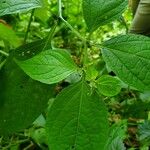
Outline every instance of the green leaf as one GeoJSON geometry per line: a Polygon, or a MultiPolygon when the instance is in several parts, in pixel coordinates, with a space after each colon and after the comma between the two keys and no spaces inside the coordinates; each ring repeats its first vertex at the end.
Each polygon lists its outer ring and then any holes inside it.
{"type": "Polygon", "coordinates": [[[150,143],[150,121],[148,120],[146,120],[146,121],[138,126],[138,137],[140,141],[141,142],[145,145],[148,145],[149,147],[150,143]]]}
{"type": "Polygon", "coordinates": [[[41,20],[43,23],[46,23],[49,18],[50,14],[49,10],[50,8],[50,6],[48,0],[43,0],[43,7],[36,9],[34,13],[34,16],[41,20]]]}
{"type": "Polygon", "coordinates": [[[27,60],[23,61],[16,60],[17,64],[23,69],[25,73],[31,77],[32,79],[37,80],[43,83],[49,84],[56,83],[64,79],[71,74],[77,71],[77,68],[71,57],[67,51],[55,49],[56,50],[50,50],[44,51],[32,58],[27,60]]]}
{"type": "Polygon", "coordinates": [[[26,60],[33,57],[41,52],[47,50],[51,48],[51,44],[48,43],[46,47],[45,46],[47,39],[41,39],[30,43],[28,43],[24,45],[19,46],[19,47],[14,50],[11,51],[12,55],[19,60],[26,60]],[[43,49],[44,47],[44,50],[43,49]]]}
{"type": "Polygon", "coordinates": [[[121,86],[120,81],[116,78],[108,75],[104,75],[100,77],[96,82],[97,87],[99,92],[104,95],[107,96],[113,96],[117,95],[120,91],[121,90],[121,86]]]}
{"type": "Polygon", "coordinates": [[[98,28],[99,26],[104,25],[116,19],[117,18],[119,18],[125,9],[127,5],[127,0],[94,0],[83,0],[83,12],[85,21],[87,25],[89,31],[92,32],[98,28]]]}
{"type": "Polygon", "coordinates": [[[1,0],[0,3],[0,16],[6,15],[7,14],[11,14],[18,13],[30,10],[34,8],[41,7],[42,5],[42,0],[14,0],[16,1],[12,0],[1,0]]]}
{"type": "Polygon", "coordinates": [[[106,150],[126,150],[126,149],[122,140],[118,137],[116,137],[116,138],[112,140],[111,144],[109,145],[108,146],[106,150]]]}
{"type": "Polygon", "coordinates": [[[53,86],[46,85],[39,82],[33,80],[24,73],[15,63],[15,62],[10,59],[9,59],[7,63],[0,72],[0,80],[1,78],[0,85],[0,135],[7,135],[26,128],[33,123],[36,118],[42,113],[47,106],[47,103],[49,99],[53,96],[52,91],[54,89],[53,86]]]}
{"type": "Polygon", "coordinates": [[[100,149],[103,150],[107,140],[108,136],[108,132],[109,128],[108,129],[107,111],[105,105],[96,92],[92,93],[91,92],[91,88],[83,81],[81,81],[63,90],[56,98],[53,104],[48,113],[46,128],[47,129],[48,141],[50,149],[59,150],[73,149],[76,150],[96,150],[100,149]]]}
{"type": "Polygon", "coordinates": [[[33,129],[30,131],[30,135],[31,137],[39,146],[43,144],[47,145],[47,136],[45,128],[36,128],[38,129],[33,129]]]}
{"type": "Polygon", "coordinates": [[[89,65],[86,71],[86,80],[88,81],[95,80],[97,77],[99,73],[94,65],[89,65]]]}
{"type": "Polygon", "coordinates": [[[125,150],[124,144],[123,141],[126,137],[127,135],[126,136],[127,130],[127,121],[123,121],[116,124],[113,124],[110,129],[109,132],[109,137],[107,141],[107,143],[105,149],[108,150],[125,150]]]}
{"type": "Polygon", "coordinates": [[[122,112],[122,116],[126,118],[130,118],[128,117],[139,119],[144,119],[148,118],[148,113],[150,110],[150,102],[144,102],[139,100],[137,101],[133,100],[133,101],[132,103],[131,99],[129,100],[131,104],[127,104],[122,107],[121,109],[125,111],[122,112]]]}
{"type": "Polygon", "coordinates": [[[143,91],[146,90],[150,90],[150,38],[143,36],[139,35],[135,35],[129,34],[130,35],[126,35],[118,36],[107,41],[103,44],[102,54],[106,63],[107,63],[108,67],[112,69],[119,78],[129,85],[134,87],[139,90],[143,91]]]}
{"type": "Polygon", "coordinates": [[[4,40],[8,42],[10,42],[8,43],[15,47],[19,46],[21,43],[21,42],[13,30],[9,27],[1,23],[0,24],[0,40],[4,40]]]}

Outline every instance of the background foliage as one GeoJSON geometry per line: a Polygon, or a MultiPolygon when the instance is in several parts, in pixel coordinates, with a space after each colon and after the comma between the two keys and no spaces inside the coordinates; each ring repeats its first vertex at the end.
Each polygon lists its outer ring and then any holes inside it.
{"type": "Polygon", "coordinates": [[[8,149],[13,150],[22,149],[26,150],[31,149],[41,149],[64,150],[68,148],[75,150],[123,150],[127,149],[132,150],[137,149],[148,150],[150,145],[150,124],[149,120],[150,100],[150,93],[148,92],[150,88],[150,65],[149,58],[150,40],[148,37],[136,35],[126,35],[132,20],[132,15],[127,6],[127,0],[109,1],[104,2],[94,0],[90,3],[86,0],[81,1],[79,0],[61,0],[62,15],[57,0],[42,0],[22,1],[2,0],[0,3],[0,101],[0,149],[8,149]]]}

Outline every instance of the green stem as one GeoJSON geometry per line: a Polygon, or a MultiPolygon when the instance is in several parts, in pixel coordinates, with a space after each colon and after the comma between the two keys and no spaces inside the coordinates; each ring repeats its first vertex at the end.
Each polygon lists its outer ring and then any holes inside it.
{"type": "Polygon", "coordinates": [[[126,29],[126,33],[128,33],[129,29],[127,24],[123,16],[121,16],[121,21],[123,25],[124,25],[126,29]]]}
{"type": "Polygon", "coordinates": [[[33,16],[35,11],[35,9],[33,9],[30,16],[29,23],[28,24],[26,33],[24,39],[24,44],[25,44],[28,37],[29,32],[32,20],[33,20],[33,16]]]}
{"type": "Polygon", "coordinates": [[[55,21],[54,24],[50,30],[45,44],[43,48],[43,50],[46,49],[46,48],[49,42],[50,44],[51,42],[51,48],[52,50],[52,45],[51,41],[52,43],[52,39],[54,35],[56,27],[57,27],[58,21],[55,21]]]}
{"type": "Polygon", "coordinates": [[[24,148],[24,150],[28,150],[31,149],[31,146],[32,148],[34,144],[33,143],[32,141],[28,146],[24,148]]]}
{"type": "Polygon", "coordinates": [[[0,53],[5,56],[8,57],[9,55],[7,52],[0,50],[0,53]]]}
{"type": "Polygon", "coordinates": [[[84,45],[83,54],[83,67],[86,68],[88,61],[88,50],[87,52],[88,48],[87,50],[87,45],[86,41],[84,41],[84,45]]]}
{"type": "Polygon", "coordinates": [[[10,48],[10,47],[9,43],[5,40],[3,40],[5,48],[5,51],[8,52],[9,52],[10,48]]]}
{"type": "Polygon", "coordinates": [[[58,15],[59,17],[68,28],[81,40],[82,40],[84,46],[83,55],[83,66],[84,68],[87,64],[88,56],[87,52],[87,48],[86,39],[81,36],[80,33],[73,28],[72,25],[65,20],[62,15],[62,4],[61,0],[58,0],[58,15]]]}
{"type": "Polygon", "coordinates": [[[86,41],[85,38],[82,37],[79,32],[74,29],[71,24],[70,24],[63,18],[62,13],[62,4],[61,0],[58,0],[58,15],[59,17],[70,30],[75,34],[76,34],[77,37],[83,41],[86,41]]]}
{"type": "Polygon", "coordinates": [[[0,63],[0,71],[2,68],[5,64],[7,60],[6,59],[0,63]]]}

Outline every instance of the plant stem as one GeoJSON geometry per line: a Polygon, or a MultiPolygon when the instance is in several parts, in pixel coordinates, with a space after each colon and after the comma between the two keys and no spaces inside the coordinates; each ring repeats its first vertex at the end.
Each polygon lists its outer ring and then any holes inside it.
{"type": "Polygon", "coordinates": [[[52,45],[51,41],[52,43],[52,39],[54,35],[56,27],[57,27],[58,21],[55,21],[54,24],[50,30],[45,44],[43,48],[43,50],[46,49],[46,48],[49,42],[50,44],[51,42],[51,47],[52,49],[52,45]]]}
{"type": "Polygon", "coordinates": [[[5,56],[8,57],[9,55],[7,52],[0,50],[0,53],[5,56]]]}
{"type": "Polygon", "coordinates": [[[87,52],[88,48],[87,50],[87,44],[85,40],[84,42],[83,45],[84,43],[83,56],[83,67],[86,68],[88,60],[88,50],[87,52]]]}
{"type": "Polygon", "coordinates": [[[4,65],[5,65],[6,61],[6,59],[0,63],[0,71],[4,65]]]}
{"type": "Polygon", "coordinates": [[[83,41],[86,41],[85,38],[82,37],[79,32],[74,29],[71,24],[70,24],[63,18],[62,13],[62,4],[61,0],[58,0],[58,15],[59,17],[64,23],[73,33],[77,35],[77,37],[83,41]]]}
{"type": "Polygon", "coordinates": [[[32,146],[33,148],[34,143],[33,145],[33,142],[31,142],[30,145],[29,145],[25,148],[23,149],[25,150],[29,150],[32,146]]]}
{"type": "Polygon", "coordinates": [[[33,9],[30,16],[29,23],[28,24],[26,33],[24,39],[24,44],[25,44],[28,37],[28,34],[30,29],[31,23],[33,19],[33,14],[34,16],[35,9],[33,9]]]}
{"type": "Polygon", "coordinates": [[[3,40],[4,45],[5,47],[5,51],[8,52],[9,52],[10,48],[10,47],[9,43],[5,40],[3,40]]]}
{"type": "Polygon", "coordinates": [[[85,67],[87,63],[88,57],[87,50],[87,46],[86,39],[81,36],[80,33],[73,28],[72,25],[65,20],[62,15],[62,4],[61,0],[58,0],[58,15],[59,17],[68,28],[81,40],[82,40],[84,46],[83,55],[83,67],[85,67]]]}
{"type": "Polygon", "coordinates": [[[126,29],[126,33],[128,33],[129,29],[127,24],[123,16],[121,16],[121,21],[123,25],[124,25],[126,29]]]}

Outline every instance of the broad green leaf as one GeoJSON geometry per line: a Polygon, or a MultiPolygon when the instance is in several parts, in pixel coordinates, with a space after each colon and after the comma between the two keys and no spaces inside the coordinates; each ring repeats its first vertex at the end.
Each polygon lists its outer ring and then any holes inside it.
{"type": "Polygon", "coordinates": [[[121,86],[120,81],[116,78],[108,75],[104,75],[100,77],[96,82],[97,87],[99,92],[104,95],[107,96],[113,96],[117,95],[120,91],[121,90],[121,86]]]}
{"type": "Polygon", "coordinates": [[[35,128],[37,129],[33,129],[30,131],[30,135],[31,137],[41,148],[42,150],[42,146],[40,145],[45,145],[43,144],[47,145],[47,136],[45,128],[35,128]]]}
{"type": "Polygon", "coordinates": [[[150,102],[150,91],[148,91],[140,93],[140,99],[144,102],[150,102]]]}
{"type": "Polygon", "coordinates": [[[46,50],[51,48],[51,46],[49,43],[45,48],[45,46],[47,39],[41,39],[30,43],[28,43],[24,45],[19,46],[19,47],[14,50],[11,51],[12,55],[19,60],[26,60],[33,57],[41,52],[46,50]],[[44,50],[43,49],[44,47],[44,50]]]}
{"type": "Polygon", "coordinates": [[[56,83],[64,79],[71,74],[77,71],[77,68],[71,57],[67,51],[55,49],[56,50],[50,50],[44,51],[32,58],[27,60],[23,61],[16,60],[17,64],[23,69],[25,73],[31,77],[32,79],[37,80],[44,83],[49,84],[56,83]]]}
{"type": "Polygon", "coordinates": [[[15,33],[11,28],[12,27],[9,27],[1,23],[0,24],[0,40],[4,40],[8,42],[9,42],[9,44],[15,47],[19,46],[21,43],[21,42],[15,33]]]}
{"type": "Polygon", "coordinates": [[[124,144],[123,141],[127,136],[126,134],[127,132],[127,121],[123,121],[116,124],[113,124],[110,129],[109,132],[109,137],[107,141],[107,143],[105,149],[106,150],[125,150],[124,144]]]}
{"type": "Polygon", "coordinates": [[[99,26],[104,25],[114,20],[115,19],[119,18],[125,9],[127,5],[127,0],[83,0],[83,12],[85,21],[87,25],[89,31],[92,32],[98,28],[99,26]]]}
{"type": "Polygon", "coordinates": [[[106,150],[126,150],[126,149],[122,140],[118,137],[116,137],[116,138],[112,140],[111,144],[109,145],[108,146],[106,150]]]}
{"type": "Polygon", "coordinates": [[[96,92],[91,93],[91,88],[83,81],[81,81],[63,90],[56,98],[48,113],[46,126],[48,138],[49,147],[50,149],[59,150],[73,149],[76,150],[96,150],[100,149],[103,150],[107,140],[108,136],[108,132],[109,128],[108,129],[107,111],[105,105],[96,92]]]}
{"type": "Polygon", "coordinates": [[[49,98],[51,98],[53,94],[52,90],[54,89],[53,86],[46,85],[39,82],[33,80],[24,73],[15,63],[15,62],[10,59],[0,72],[0,124],[0,135],[4,135],[11,134],[26,128],[33,123],[36,118],[42,113],[47,106],[47,101],[48,103],[49,98]]]}
{"type": "Polygon", "coordinates": [[[129,85],[134,87],[139,90],[143,91],[146,90],[150,90],[150,38],[140,35],[136,35],[128,34],[130,35],[126,35],[118,36],[105,42],[103,45],[102,52],[104,59],[110,69],[112,69],[119,78],[129,85]]]}
{"type": "Polygon", "coordinates": [[[148,120],[146,120],[146,121],[138,126],[138,137],[141,143],[142,143],[149,146],[150,144],[150,121],[148,120]]]}
{"type": "Polygon", "coordinates": [[[0,16],[2,16],[8,14],[20,13],[21,12],[27,11],[34,8],[41,7],[42,5],[42,0],[1,0],[0,3],[0,16]]]}

